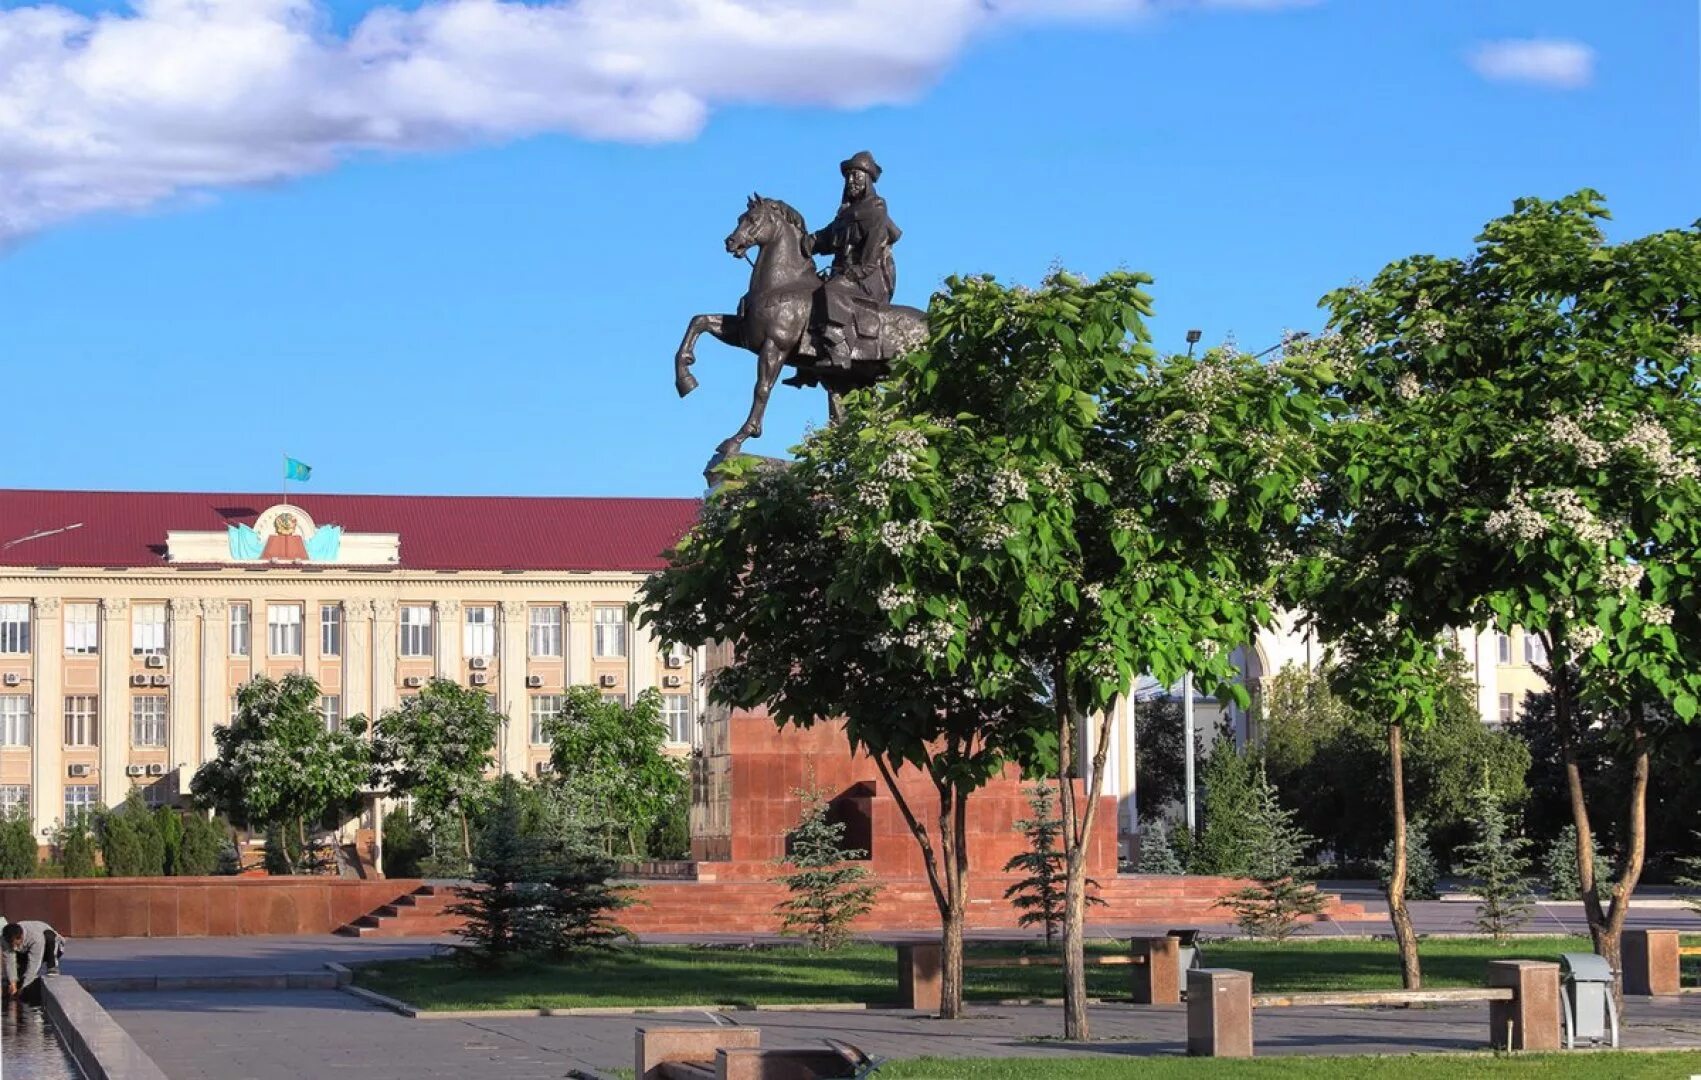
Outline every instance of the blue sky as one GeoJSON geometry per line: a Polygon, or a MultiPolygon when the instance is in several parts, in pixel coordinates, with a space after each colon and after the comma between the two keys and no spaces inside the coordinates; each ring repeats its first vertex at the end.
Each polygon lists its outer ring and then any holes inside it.
{"type": "MultiPolygon", "coordinates": [[[[0,487],[270,490],[286,452],[313,464],[315,490],[420,493],[697,495],[707,454],[745,415],[754,371],[752,357],[706,340],[699,349],[700,391],[681,402],[673,392],[669,361],[690,314],[732,309],[748,275],[720,246],[752,189],[787,199],[818,225],[837,204],[839,159],[868,147],[887,169],[880,188],[900,226],[899,300],[921,305],[946,274],[979,271],[1032,282],[1055,263],[1091,273],[1123,265],[1153,273],[1158,344],[1178,348],[1187,327],[1261,349],[1288,327],[1316,327],[1320,294],[1412,251],[1458,251],[1515,197],[1594,187],[1608,194],[1622,238],[1701,218],[1701,35],[1696,4],[1587,5],[1573,0],[1471,4],[1329,0],[1313,4],[1168,5],[1136,17],[1104,15],[1117,0],[1078,0],[1079,17],[998,18],[941,45],[891,27],[864,105],[856,65],[768,73],[725,47],[671,52],[699,99],[598,130],[604,111],[555,115],[558,81],[466,122],[453,88],[407,136],[349,140],[299,120],[280,81],[265,108],[201,109],[225,157],[183,163],[180,124],[144,99],[200,87],[191,76],[112,75],[113,98],[41,125],[120,133],[121,149],[75,159],[76,187],[39,151],[53,139],[20,126],[0,52],[0,225],[15,223],[0,262],[0,358],[8,388],[0,487]],[[1507,70],[1474,52],[1488,43],[1531,39],[1570,44],[1507,70]],[[20,197],[8,170],[30,170],[20,197]]],[[[825,411],[820,395],[780,388],[755,452],[779,454],[825,411]]],[[[361,25],[373,5],[341,0],[313,32],[326,48],[361,25]]],[[[69,5],[122,20],[150,17],[124,3],[69,5]]],[[[0,0],[0,21],[35,12],[33,4],[0,0]]],[[[247,0],[297,10],[306,0],[247,0]]],[[[224,78],[217,55],[200,78],[224,78]]]]}

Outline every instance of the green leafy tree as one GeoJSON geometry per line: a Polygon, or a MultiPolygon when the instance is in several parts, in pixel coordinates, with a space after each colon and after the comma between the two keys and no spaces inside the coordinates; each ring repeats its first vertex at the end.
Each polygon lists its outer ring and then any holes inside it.
{"type": "Polygon", "coordinates": [[[461,859],[470,862],[472,846],[470,816],[488,792],[491,771],[495,770],[497,741],[506,718],[495,709],[491,696],[478,688],[464,687],[450,679],[432,678],[418,694],[403,701],[399,707],[386,711],[373,726],[372,755],[379,786],[393,797],[412,796],[415,812],[428,823],[453,820],[459,833],[461,859]]]}
{"type": "Polygon", "coordinates": [[[1525,853],[1529,841],[1511,833],[1504,809],[1491,790],[1484,788],[1479,792],[1476,802],[1477,837],[1463,849],[1459,873],[1476,880],[1475,891],[1479,898],[1475,922],[1479,929],[1500,943],[1527,921],[1531,900],[1531,881],[1527,876],[1529,860],[1525,853]]]}
{"type": "Polygon", "coordinates": [[[1303,919],[1322,913],[1326,902],[1309,878],[1310,869],[1302,865],[1303,852],[1311,840],[1293,821],[1293,812],[1282,806],[1262,767],[1254,772],[1247,811],[1247,830],[1254,843],[1247,874],[1254,882],[1221,898],[1219,902],[1234,913],[1237,924],[1248,936],[1283,942],[1296,933],[1303,919]]]}
{"type": "Polygon", "coordinates": [[[1204,790],[1203,807],[1203,827],[1191,848],[1188,866],[1189,873],[1228,876],[1246,876],[1254,867],[1258,844],[1265,838],[1255,824],[1259,794],[1257,783],[1258,766],[1253,756],[1238,751],[1233,732],[1225,722],[1212,745],[1199,779],[1204,790]]]}
{"type": "Polygon", "coordinates": [[[404,805],[385,815],[383,823],[383,846],[382,853],[384,873],[387,877],[402,878],[422,877],[422,865],[432,852],[430,836],[419,826],[414,816],[404,805]]]}
{"type": "Polygon", "coordinates": [[[141,877],[162,876],[165,871],[165,842],[158,829],[155,817],[144,804],[140,792],[132,788],[122,805],[96,816],[97,830],[104,866],[108,875],[115,877],[141,877]]]}
{"type": "Polygon", "coordinates": [[[1161,818],[1153,820],[1143,828],[1140,837],[1139,857],[1136,867],[1138,873],[1147,874],[1180,875],[1185,872],[1183,864],[1170,842],[1168,826],[1161,818]]]}
{"type": "MultiPolygon", "coordinates": [[[[1621,930],[1644,859],[1649,743],[1668,704],[1673,723],[1688,722],[1701,708],[1694,657],[1701,648],[1701,604],[1696,603],[1701,544],[1701,467],[1696,463],[1701,419],[1697,280],[1701,275],[1701,227],[1672,230],[1613,245],[1601,226],[1607,212],[1598,193],[1585,190],[1555,201],[1519,199],[1510,214],[1486,225],[1469,257],[1412,256],[1389,265],[1367,284],[1327,296],[1333,332],[1315,347],[1333,358],[1349,450],[1329,474],[1340,479],[1340,520],[1353,522],[1334,578],[1358,574],[1402,626],[1423,639],[1435,625],[1521,627],[1545,642],[1555,726],[1568,749],[1577,739],[1576,707],[1590,702],[1612,717],[1612,738],[1634,776],[1621,814],[1628,823],[1623,874],[1616,886],[1598,881],[1591,859],[1591,798],[1573,750],[1565,750],[1568,799],[1576,828],[1583,900],[1596,950],[1618,971],[1621,930]]],[[[1375,604],[1361,603],[1359,623],[1375,623],[1375,604]]]]}
{"type": "Polygon", "coordinates": [[[524,806],[521,785],[510,776],[499,779],[475,844],[472,860],[472,880],[475,887],[463,893],[463,899],[448,909],[466,921],[455,933],[468,942],[471,948],[463,955],[484,966],[495,966],[527,952],[539,951],[542,939],[541,892],[546,863],[544,844],[524,829],[524,806]]]}
{"type": "Polygon", "coordinates": [[[871,910],[880,888],[872,882],[872,872],[854,861],[866,858],[868,852],[844,847],[845,824],[829,820],[829,805],[822,791],[811,789],[797,792],[803,804],[798,826],[789,834],[787,855],[776,862],[788,871],[774,879],[791,893],[776,909],[781,918],[782,933],[807,937],[817,950],[832,950],[849,939],[851,923],[871,910]]]}
{"type": "Polygon", "coordinates": [[[645,851],[648,858],[660,860],[688,860],[691,856],[690,815],[691,802],[689,784],[681,787],[663,815],[659,817],[651,828],[645,843],[645,851]]]}
{"type": "MultiPolygon", "coordinates": [[[[1027,836],[1029,848],[1007,860],[1004,871],[1027,875],[1006,889],[1004,896],[1019,912],[1018,924],[1022,926],[1042,926],[1048,946],[1055,943],[1064,920],[1065,909],[1066,859],[1058,844],[1063,822],[1057,815],[1057,799],[1050,783],[1043,782],[1030,785],[1029,796],[1032,816],[1016,822],[1016,828],[1027,836]]],[[[1102,905],[1103,901],[1089,893],[1086,903],[1102,905]]],[[[1088,878],[1089,889],[1097,889],[1098,883],[1088,878]]]]}
{"type": "Polygon", "coordinates": [[[0,879],[21,879],[35,877],[39,871],[40,855],[34,832],[33,823],[27,807],[18,804],[0,816],[0,879]]]}
{"type": "MultiPolygon", "coordinates": [[[[1439,869],[1428,842],[1429,830],[1428,823],[1422,817],[1414,817],[1407,820],[1405,896],[1413,900],[1436,900],[1439,896],[1437,889],[1439,869]]],[[[1394,858],[1394,842],[1390,839],[1377,865],[1380,877],[1386,890],[1391,876],[1394,858]]]]}
{"type": "MultiPolygon", "coordinates": [[[[1576,827],[1567,823],[1543,853],[1542,866],[1550,900],[1576,901],[1581,899],[1581,887],[1578,871],[1576,827]]],[[[1603,881],[1611,881],[1614,874],[1612,861],[1601,850],[1595,838],[1591,837],[1592,849],[1590,855],[1597,877],[1603,881]]]]}
{"type": "Polygon", "coordinates": [[[100,876],[100,871],[96,859],[97,844],[87,813],[77,813],[70,816],[69,820],[56,827],[53,838],[56,857],[54,869],[58,876],[69,878],[90,878],[100,876]]]}
{"type": "Polygon", "coordinates": [[[210,817],[203,812],[187,811],[179,816],[181,835],[173,871],[176,876],[210,876],[220,872],[221,855],[230,844],[229,832],[219,821],[210,817]]]}
{"type": "Polygon", "coordinates": [[[555,781],[571,793],[580,806],[580,819],[600,835],[606,854],[638,858],[655,824],[669,814],[688,785],[682,762],[661,750],[670,735],[662,716],[662,695],[653,688],[643,691],[631,705],[603,699],[601,692],[590,686],[569,688],[561,714],[548,724],[555,781]]]}
{"type": "Polygon", "coordinates": [[[329,816],[351,812],[372,774],[364,719],[353,716],[337,731],[328,731],[319,710],[320,687],[306,675],[290,674],[276,681],[260,676],[239,689],[237,714],[230,725],[214,728],[217,757],[201,766],[191,784],[197,804],[215,809],[233,822],[280,835],[280,842],[268,845],[268,856],[283,873],[300,873],[310,844],[309,829],[329,816]]]}

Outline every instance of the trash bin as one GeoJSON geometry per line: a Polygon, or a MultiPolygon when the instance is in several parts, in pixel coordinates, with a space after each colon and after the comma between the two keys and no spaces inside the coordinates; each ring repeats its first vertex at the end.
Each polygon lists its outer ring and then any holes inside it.
{"type": "Polygon", "coordinates": [[[1179,939],[1178,950],[1178,964],[1181,977],[1185,982],[1185,972],[1191,969],[1203,966],[1202,955],[1196,941],[1201,931],[1197,929],[1173,929],[1166,932],[1167,936],[1179,939]]]}
{"type": "Polygon", "coordinates": [[[1560,957],[1563,998],[1562,1013],[1567,1049],[1573,1049],[1579,1039],[1594,1043],[1610,1040],[1610,1045],[1615,1049],[1619,1046],[1618,1019],[1613,994],[1613,973],[1605,959],[1593,953],[1564,953],[1560,957]]]}

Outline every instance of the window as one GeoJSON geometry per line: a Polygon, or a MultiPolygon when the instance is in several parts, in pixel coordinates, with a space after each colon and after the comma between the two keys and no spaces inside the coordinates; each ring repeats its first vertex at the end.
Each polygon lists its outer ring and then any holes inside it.
{"type": "Polygon", "coordinates": [[[30,786],[11,784],[9,785],[0,785],[0,813],[8,815],[17,812],[29,813],[30,807],[30,786]]]}
{"type": "Polygon", "coordinates": [[[99,612],[98,605],[91,603],[74,603],[65,605],[64,629],[66,653],[74,655],[96,655],[98,651],[98,626],[99,612]]]}
{"type": "Polygon", "coordinates": [[[144,803],[149,808],[156,809],[172,805],[176,794],[171,789],[165,781],[157,781],[142,787],[142,795],[144,803]]]}
{"type": "Polygon", "coordinates": [[[1498,699],[1499,723],[1504,724],[1511,724],[1515,718],[1514,713],[1515,707],[1513,694],[1507,693],[1500,693],[1498,699]]]}
{"type": "Polygon", "coordinates": [[[400,611],[401,655],[405,657],[429,657],[434,655],[432,629],[432,608],[427,605],[404,605],[400,611]]]}
{"type": "Polygon", "coordinates": [[[273,656],[302,656],[303,638],[303,609],[297,605],[268,605],[268,653],[273,656]]]}
{"type": "Polygon", "coordinates": [[[531,695],[530,702],[530,744],[536,746],[549,745],[550,741],[548,729],[550,723],[559,713],[563,705],[563,696],[554,694],[531,695]]]}
{"type": "Polygon", "coordinates": [[[532,607],[529,613],[529,654],[534,657],[558,657],[562,655],[562,609],[558,607],[532,607]]]}
{"type": "Polygon", "coordinates": [[[670,732],[670,740],[677,743],[692,743],[690,707],[690,697],[686,694],[664,694],[663,699],[663,710],[662,717],[670,732]]]}
{"type": "Polygon", "coordinates": [[[250,609],[248,603],[232,603],[229,608],[230,656],[248,656],[250,652],[250,609]]]}
{"type": "Polygon", "coordinates": [[[1497,641],[1497,656],[1499,664],[1511,664],[1511,654],[1510,637],[1504,633],[1498,633],[1496,637],[1497,641]]]}
{"type": "Polygon", "coordinates": [[[321,697],[320,710],[327,730],[334,733],[341,729],[343,718],[340,695],[326,695],[321,697]]]}
{"type": "Polygon", "coordinates": [[[30,605],[26,603],[0,603],[0,653],[13,654],[21,654],[30,652],[30,605]]]}
{"type": "Polygon", "coordinates": [[[495,654],[495,607],[486,605],[478,605],[465,607],[464,640],[464,652],[467,657],[489,658],[495,654]]]}
{"type": "Polygon", "coordinates": [[[132,699],[132,745],[138,747],[164,747],[166,743],[167,701],[165,695],[141,695],[132,699]]]}
{"type": "Polygon", "coordinates": [[[98,785],[67,785],[64,789],[65,822],[69,822],[85,816],[95,810],[98,805],[98,785]]]}
{"type": "Polygon", "coordinates": [[[616,704],[624,707],[628,704],[626,696],[620,693],[605,693],[601,695],[602,701],[606,704],[616,704]]]}
{"type": "Polygon", "coordinates": [[[27,747],[30,743],[30,708],[31,700],[28,695],[0,695],[0,745],[12,747],[27,747]]]}
{"type": "Polygon", "coordinates": [[[98,745],[99,721],[98,698],[90,694],[65,697],[64,720],[64,745],[71,747],[90,747],[98,745]]]}
{"type": "Polygon", "coordinates": [[[626,656],[626,614],[624,609],[619,607],[596,607],[594,614],[594,656],[601,658],[618,658],[626,656]]]}
{"type": "Polygon", "coordinates": [[[1534,665],[1544,665],[1548,662],[1545,643],[1539,634],[1526,632],[1524,636],[1524,648],[1525,662],[1534,665]]]}
{"type": "Polygon", "coordinates": [[[165,655],[167,648],[166,640],[167,610],[163,603],[139,603],[132,606],[132,625],[133,655],[142,656],[165,655]]]}
{"type": "Polygon", "coordinates": [[[336,657],[342,655],[343,623],[343,611],[341,605],[323,605],[321,609],[320,617],[321,627],[321,655],[325,657],[336,657]]]}

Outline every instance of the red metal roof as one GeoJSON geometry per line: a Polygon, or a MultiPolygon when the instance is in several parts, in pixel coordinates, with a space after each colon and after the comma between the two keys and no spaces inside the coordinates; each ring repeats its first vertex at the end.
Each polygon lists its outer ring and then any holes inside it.
{"type": "MultiPolygon", "coordinates": [[[[287,501],[305,510],[317,524],[339,524],[349,533],[399,533],[402,569],[429,570],[651,571],[662,566],[661,556],[697,519],[699,500],[648,498],[325,495],[292,492],[287,501]]],[[[167,531],[221,531],[231,524],[253,524],[260,513],[285,499],[278,494],[238,494],[16,490],[0,489],[0,566],[163,567],[167,531]]]]}

